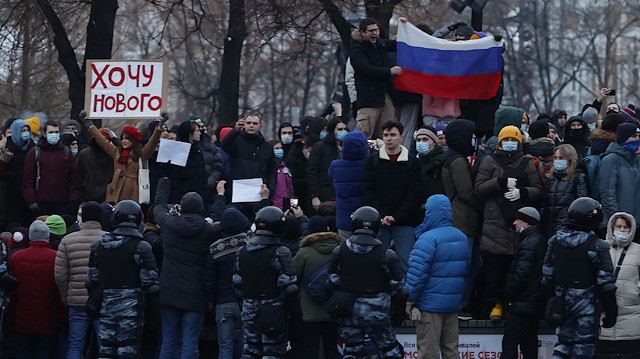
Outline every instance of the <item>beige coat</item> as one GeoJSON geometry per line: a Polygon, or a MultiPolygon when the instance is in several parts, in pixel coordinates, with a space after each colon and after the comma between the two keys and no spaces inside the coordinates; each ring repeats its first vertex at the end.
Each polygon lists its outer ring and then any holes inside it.
{"type": "MultiPolygon", "coordinates": [[[[103,149],[103,150],[113,158],[114,162],[114,173],[112,182],[107,186],[106,201],[116,203],[122,200],[132,200],[138,202],[139,198],[138,191],[138,175],[139,165],[137,159],[133,160],[130,154],[126,165],[118,163],[121,154],[118,148],[105,138],[94,125],[89,127],[89,131],[96,141],[103,149]]],[[[159,142],[160,136],[163,130],[157,125],[154,133],[142,150],[141,155],[143,166],[146,166],[147,161],[153,154],[159,142]]]]}
{"type": "Polygon", "coordinates": [[[83,227],[80,231],[71,233],[64,237],[59,245],[56,257],[54,270],[55,280],[64,303],[69,306],[85,306],[88,297],[88,293],[85,287],[85,281],[87,277],[88,265],[90,253],[90,245],[96,240],[101,238],[106,232],[102,231],[100,223],[95,221],[89,221],[84,223],[83,227]]]}

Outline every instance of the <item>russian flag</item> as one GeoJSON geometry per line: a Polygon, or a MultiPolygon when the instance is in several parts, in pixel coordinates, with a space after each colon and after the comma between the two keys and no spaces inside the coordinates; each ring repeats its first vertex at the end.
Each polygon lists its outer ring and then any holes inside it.
{"type": "Polygon", "coordinates": [[[454,42],[430,36],[408,22],[400,22],[398,27],[397,50],[397,65],[402,67],[403,75],[394,77],[395,88],[401,90],[438,97],[462,99],[489,99],[495,95],[499,87],[502,67],[502,51],[503,41],[497,42],[491,35],[480,39],[454,42]]]}

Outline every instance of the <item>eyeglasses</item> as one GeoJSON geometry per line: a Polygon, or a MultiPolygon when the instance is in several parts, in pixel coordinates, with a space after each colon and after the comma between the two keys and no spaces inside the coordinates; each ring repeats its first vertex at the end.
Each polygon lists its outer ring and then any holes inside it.
{"type": "Polygon", "coordinates": [[[381,31],[377,28],[375,29],[367,29],[366,32],[375,33],[381,31]]]}

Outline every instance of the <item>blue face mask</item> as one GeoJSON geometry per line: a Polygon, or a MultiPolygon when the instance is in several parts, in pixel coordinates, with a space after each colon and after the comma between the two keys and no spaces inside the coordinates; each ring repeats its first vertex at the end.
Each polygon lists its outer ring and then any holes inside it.
{"type": "Polygon", "coordinates": [[[343,141],[344,138],[348,132],[346,131],[340,131],[335,135],[336,140],[341,141],[343,141]]]}
{"type": "Polygon", "coordinates": [[[566,160],[554,160],[553,164],[556,171],[563,171],[567,169],[568,165],[568,161],[566,160]]]}
{"type": "Polygon", "coordinates": [[[638,140],[636,140],[628,142],[621,144],[621,147],[626,150],[633,152],[635,152],[637,151],[640,144],[640,139],[638,140]]]}
{"type": "Polygon", "coordinates": [[[274,149],[274,153],[276,158],[281,159],[283,158],[284,154],[284,150],[282,149],[274,149]]]}
{"type": "Polygon", "coordinates": [[[511,152],[517,150],[518,146],[518,142],[503,142],[502,145],[502,149],[508,152],[511,152]]]}
{"type": "Polygon", "coordinates": [[[430,148],[430,147],[429,143],[425,142],[416,142],[416,149],[419,155],[425,155],[429,152],[430,148]]]}
{"type": "Polygon", "coordinates": [[[520,128],[520,129],[522,132],[526,132],[528,129],[526,125],[522,124],[520,128]]]}
{"type": "Polygon", "coordinates": [[[590,124],[587,124],[588,129],[589,127],[590,132],[594,131],[596,129],[597,125],[598,124],[592,123],[588,123],[590,124]]]}
{"type": "Polygon", "coordinates": [[[49,134],[47,134],[46,138],[47,142],[51,145],[55,145],[59,142],[60,136],[59,134],[51,133],[49,134]]]}
{"type": "Polygon", "coordinates": [[[325,138],[327,135],[328,134],[324,131],[322,132],[320,132],[319,137],[321,140],[325,138]]]}
{"type": "Polygon", "coordinates": [[[30,138],[30,131],[26,131],[28,132],[24,132],[20,133],[20,139],[24,142],[28,141],[30,138]]]}
{"type": "Polygon", "coordinates": [[[471,140],[471,144],[474,149],[475,149],[477,144],[477,140],[476,138],[472,138],[471,140]]]}
{"type": "Polygon", "coordinates": [[[78,152],[78,148],[77,147],[75,148],[71,148],[71,153],[75,156],[77,156],[78,152]]]}
{"type": "Polygon", "coordinates": [[[521,233],[526,229],[523,227],[521,227],[519,231],[519,233],[521,233]]]}
{"type": "Polygon", "coordinates": [[[308,160],[310,156],[310,152],[308,152],[305,154],[305,158],[308,160]]]}

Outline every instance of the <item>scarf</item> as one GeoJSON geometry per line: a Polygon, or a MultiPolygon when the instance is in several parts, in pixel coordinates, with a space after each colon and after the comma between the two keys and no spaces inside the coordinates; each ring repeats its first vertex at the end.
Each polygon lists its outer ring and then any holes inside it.
{"type": "Polygon", "coordinates": [[[131,150],[124,150],[124,148],[121,154],[119,160],[118,158],[118,163],[127,165],[125,164],[127,164],[128,155],[129,156],[131,152],[131,150]]]}

